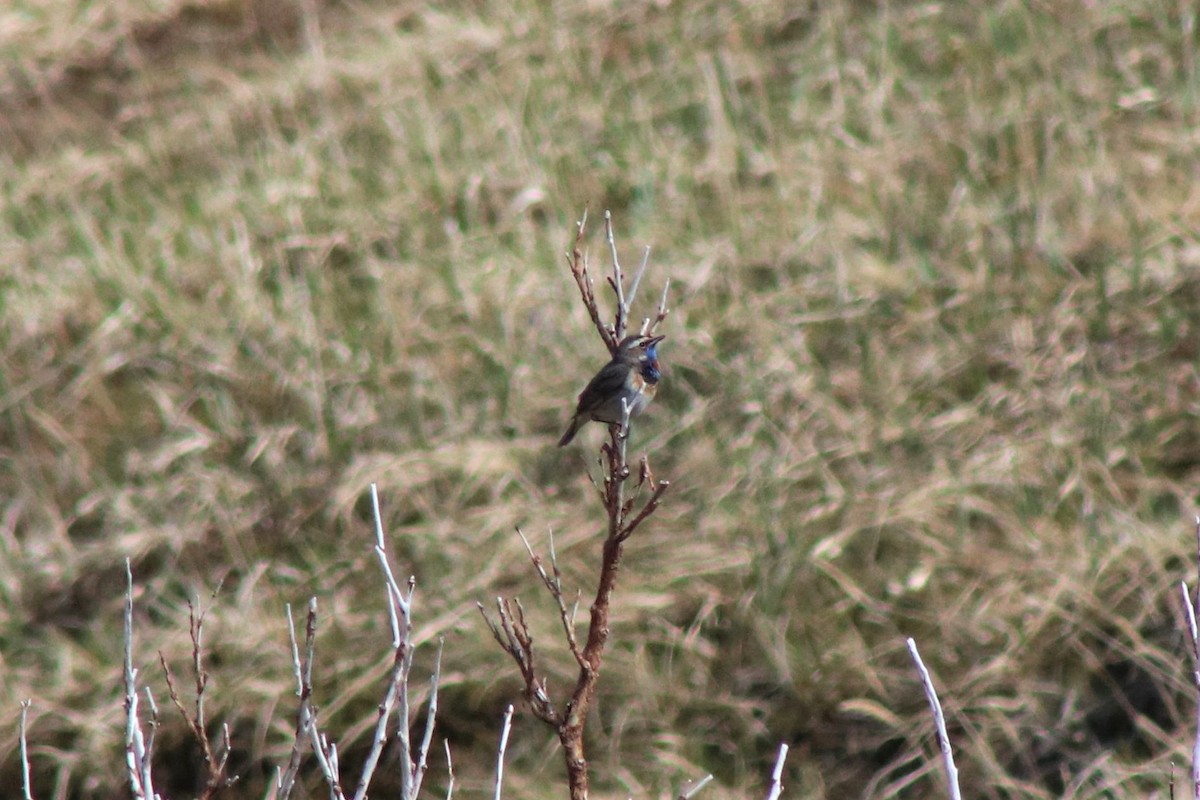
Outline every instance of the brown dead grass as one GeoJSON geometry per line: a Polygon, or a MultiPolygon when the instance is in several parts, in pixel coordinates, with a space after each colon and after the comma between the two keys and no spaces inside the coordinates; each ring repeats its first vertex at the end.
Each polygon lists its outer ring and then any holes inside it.
{"type": "MultiPolygon", "coordinates": [[[[1189,519],[1197,501],[1197,253],[1195,48],[1176,13],[1151,4],[1053,6],[834,3],[788,11],[759,3],[620,6],[286,4],[240,2],[85,5],[35,3],[0,13],[0,51],[16,54],[0,83],[0,359],[0,714],[11,754],[19,699],[29,696],[37,796],[111,797],[121,785],[119,663],[121,559],[132,556],[138,583],[138,665],[160,696],[155,651],[182,667],[188,656],[185,600],[224,585],[209,614],[214,719],[232,724],[242,780],[230,796],[259,796],[286,749],[293,710],[282,606],[320,598],[319,686],[324,723],[345,735],[345,761],[359,757],[387,658],[364,491],[378,481],[399,565],[417,575],[421,636],[447,636],[443,725],[465,793],[487,786],[499,714],[518,686],[472,609],[498,592],[523,596],[553,686],[572,673],[513,526],[553,532],[568,582],[589,589],[599,527],[578,455],[552,447],[570,399],[601,360],[560,257],[580,208],[613,209],[627,264],[652,243],[651,294],[668,274],[674,285],[665,389],[634,441],[674,483],[670,501],[630,545],[591,745],[599,792],[657,796],[709,770],[720,778],[702,797],[759,792],[780,739],[794,744],[787,784],[796,797],[941,796],[926,710],[902,641],[915,635],[940,687],[968,792],[983,797],[1138,796],[1164,791],[1171,762],[1186,763],[1192,710],[1172,586],[1189,574],[1189,519]]],[[[560,756],[532,719],[516,720],[508,785],[515,797],[560,795],[560,756]]],[[[193,791],[195,752],[169,713],[159,742],[165,789],[178,798],[193,791]]],[[[19,784],[11,757],[0,774],[7,795],[19,784]]]]}

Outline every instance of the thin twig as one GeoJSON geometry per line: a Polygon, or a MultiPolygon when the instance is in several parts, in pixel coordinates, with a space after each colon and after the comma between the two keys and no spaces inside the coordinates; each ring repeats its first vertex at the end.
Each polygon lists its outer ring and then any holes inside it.
{"type": "MultiPolygon", "coordinates": [[[[1197,632],[1197,604],[1200,604],[1200,596],[1193,602],[1186,582],[1181,582],[1183,602],[1192,649],[1193,665],[1193,681],[1195,688],[1195,728],[1193,746],[1191,771],[1193,800],[1200,800],[1200,636],[1197,632]]],[[[1196,519],[1195,533],[1197,545],[1197,568],[1200,573],[1200,515],[1196,519]]]]}
{"type": "Polygon", "coordinates": [[[615,355],[618,350],[619,341],[616,337],[614,330],[603,322],[595,297],[593,282],[589,272],[587,252],[583,248],[583,240],[586,227],[587,215],[586,208],[578,223],[573,248],[567,255],[567,261],[580,293],[581,299],[600,337],[611,354],[615,355]]]}
{"type": "Polygon", "coordinates": [[[288,623],[288,630],[292,656],[293,672],[296,684],[296,694],[300,699],[300,707],[298,711],[296,729],[287,768],[280,774],[276,783],[277,788],[275,800],[288,800],[300,768],[304,744],[308,739],[307,727],[310,721],[308,714],[308,705],[311,695],[311,685],[306,691],[291,605],[290,603],[285,606],[288,623]]]}
{"type": "Polygon", "coordinates": [[[309,603],[305,629],[305,653],[300,666],[302,681],[301,701],[297,728],[298,736],[306,733],[312,746],[315,758],[330,789],[331,798],[338,800],[345,797],[341,784],[336,749],[319,730],[316,712],[312,706],[312,671],[315,658],[315,640],[316,634],[317,600],[314,596],[309,603]]]}
{"type": "Polygon", "coordinates": [[[511,704],[507,708],[504,715],[498,749],[493,800],[501,800],[504,763],[504,759],[511,727],[514,708],[511,704]]]}
{"type": "MultiPolygon", "coordinates": [[[[201,749],[207,775],[201,800],[209,800],[223,788],[235,782],[237,778],[226,776],[226,769],[230,750],[228,726],[223,724],[226,747],[220,758],[215,754],[208,736],[205,709],[205,698],[209,676],[203,665],[203,627],[206,612],[197,608],[198,604],[189,600],[189,630],[192,646],[192,666],[195,696],[194,710],[191,714],[183,703],[176,687],[173,675],[163,653],[159,650],[159,658],[168,687],[170,698],[188,726],[201,749]]],[[[221,587],[219,583],[213,594],[214,598],[219,592],[221,587]]]]}
{"type": "Polygon", "coordinates": [[[524,610],[519,600],[509,600],[498,597],[496,601],[499,623],[495,622],[488,616],[481,603],[476,604],[498,644],[513,658],[522,676],[525,687],[524,695],[535,715],[558,730],[561,723],[561,718],[547,692],[545,683],[537,679],[534,658],[532,637],[524,618],[524,610]]]}
{"type": "Polygon", "coordinates": [[[430,680],[429,698],[424,735],[418,751],[417,762],[413,783],[413,797],[418,797],[427,768],[428,755],[432,740],[436,720],[439,684],[444,643],[444,638],[439,638],[438,650],[435,662],[435,667],[430,680]]]}
{"type": "Polygon", "coordinates": [[[708,774],[694,783],[690,783],[682,787],[675,800],[689,800],[714,779],[713,774],[708,774]]]}
{"type": "Polygon", "coordinates": [[[455,783],[455,778],[450,748],[448,740],[443,740],[444,748],[446,756],[447,766],[448,782],[447,787],[446,800],[452,800],[455,783]]]}
{"type": "Polygon", "coordinates": [[[159,710],[150,687],[148,685],[144,690],[146,704],[149,710],[149,733],[146,740],[146,752],[150,758],[154,751],[154,743],[158,728],[158,720],[159,710]]]}
{"type": "MultiPolygon", "coordinates": [[[[571,800],[587,800],[589,777],[584,748],[584,732],[608,641],[610,607],[625,541],[656,509],[670,482],[655,482],[647,460],[642,458],[636,490],[627,494],[624,486],[630,475],[627,452],[630,427],[628,402],[622,402],[622,420],[609,425],[609,437],[601,449],[601,477],[586,475],[599,496],[609,524],[601,548],[600,573],[589,616],[586,641],[578,641],[575,625],[579,597],[568,611],[551,537],[549,571],[522,531],[518,530],[540,579],[556,601],[567,644],[580,669],[573,688],[561,711],[549,697],[544,679],[539,679],[535,668],[533,644],[520,601],[497,598],[496,619],[489,617],[482,604],[477,604],[498,645],[511,655],[521,674],[525,696],[535,716],[554,727],[564,751],[571,800]],[[650,483],[654,486],[650,497],[636,512],[634,506],[641,498],[640,489],[650,483]]],[[[650,251],[647,247],[627,294],[610,212],[605,212],[605,232],[613,269],[608,281],[615,295],[614,325],[605,325],[597,305],[586,253],[582,248],[586,213],[577,226],[574,249],[566,256],[581,297],[596,330],[614,356],[627,331],[630,310],[648,266],[650,251]]],[[[665,320],[668,282],[661,297],[654,327],[665,320]]],[[[644,333],[651,324],[648,317],[641,326],[644,333]]]]}
{"type": "Polygon", "coordinates": [[[147,749],[138,714],[138,700],[136,688],[137,671],[132,664],[133,638],[132,612],[133,608],[133,585],[130,559],[125,559],[127,582],[124,617],[124,659],[125,707],[127,720],[126,741],[126,757],[132,795],[143,800],[153,800],[157,797],[153,787],[151,771],[151,752],[147,749]]]}
{"type": "Polygon", "coordinates": [[[19,741],[22,778],[23,796],[24,800],[33,800],[31,787],[30,766],[27,743],[27,714],[32,702],[29,698],[20,702],[19,733],[19,741]]]}
{"type": "Polygon", "coordinates": [[[624,525],[619,535],[622,541],[629,538],[639,525],[656,510],[662,495],[666,492],[670,485],[669,481],[664,480],[659,482],[651,496],[643,508],[635,518],[630,522],[624,525]]]}
{"type": "Polygon", "coordinates": [[[569,648],[577,663],[583,665],[583,656],[578,645],[574,624],[574,613],[567,609],[563,596],[561,584],[561,576],[557,566],[556,558],[553,547],[553,538],[551,533],[550,540],[550,555],[553,572],[553,578],[548,574],[543,565],[540,556],[536,555],[523,531],[517,526],[516,530],[526,548],[535,569],[558,606],[562,623],[569,648]]]}
{"type": "Polygon", "coordinates": [[[643,276],[648,266],[651,248],[648,244],[644,249],[643,253],[643,257],[638,269],[635,274],[629,289],[627,296],[627,310],[633,306],[643,276]]]}
{"type": "Polygon", "coordinates": [[[948,783],[951,800],[962,800],[958,780],[958,772],[954,760],[953,751],[945,724],[942,708],[930,675],[920,656],[914,639],[910,637],[906,640],[909,651],[918,671],[934,717],[939,746],[948,783]]]}
{"type": "Polygon", "coordinates": [[[767,800],[777,800],[780,796],[783,790],[782,778],[784,765],[789,748],[786,743],[781,743],[778,752],[777,759],[774,766],[771,783],[767,797],[767,800]]]}
{"type": "Polygon", "coordinates": [[[1197,566],[1198,589],[1200,589],[1200,514],[1195,519],[1196,558],[1197,566]]]}
{"type": "Polygon", "coordinates": [[[624,291],[622,270],[619,262],[612,223],[611,212],[606,210],[604,215],[606,238],[609,246],[612,263],[613,274],[609,277],[608,281],[616,296],[616,309],[614,329],[615,337],[618,343],[625,337],[629,307],[624,291]]]}
{"type": "MultiPolygon", "coordinates": [[[[398,696],[404,692],[407,676],[406,647],[404,643],[394,651],[393,664],[384,698],[377,708],[377,718],[372,743],[365,760],[359,782],[354,795],[355,800],[365,800],[367,790],[387,738],[387,727],[398,696]]],[[[411,755],[405,751],[401,756],[401,766],[402,776],[407,775],[410,782],[412,777],[411,755]]],[[[407,800],[414,796],[410,791],[405,793],[404,788],[408,788],[409,783],[403,780],[401,797],[407,800]]]]}
{"type": "Polygon", "coordinates": [[[408,584],[408,592],[407,597],[398,584],[386,555],[384,535],[378,496],[377,484],[370,485],[376,537],[375,551],[384,575],[389,597],[388,609],[393,636],[392,647],[397,647],[411,636],[411,605],[416,579],[410,576],[408,584]]]}
{"type": "Polygon", "coordinates": [[[375,539],[374,550],[384,577],[389,622],[392,633],[393,663],[383,701],[377,706],[377,717],[371,746],[366,757],[354,796],[355,800],[365,800],[369,786],[386,742],[388,726],[393,710],[398,708],[398,739],[401,751],[401,798],[409,800],[417,795],[413,783],[416,770],[413,763],[409,740],[409,720],[407,696],[408,680],[412,665],[411,624],[411,602],[414,584],[411,578],[407,598],[397,583],[387,557],[377,485],[372,483],[370,488],[374,521],[375,539]]]}
{"type": "Polygon", "coordinates": [[[666,318],[670,311],[667,305],[667,301],[671,280],[668,276],[665,280],[663,289],[658,306],[656,316],[654,321],[650,327],[649,332],[653,333],[666,318]]]}

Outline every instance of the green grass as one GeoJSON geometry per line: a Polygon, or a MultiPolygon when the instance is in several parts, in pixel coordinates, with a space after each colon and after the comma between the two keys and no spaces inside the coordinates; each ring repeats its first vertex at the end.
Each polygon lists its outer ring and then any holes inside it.
{"type": "MultiPolygon", "coordinates": [[[[942,692],[967,793],[987,798],[1138,797],[1165,792],[1172,764],[1188,764],[1194,701],[1178,619],[1177,582],[1194,574],[1190,527],[1200,479],[1197,160],[1197,45],[1172,4],[827,3],[785,11],[777,4],[321,3],[315,16],[269,0],[87,4],[29,0],[0,14],[0,536],[0,782],[18,792],[17,703],[28,696],[36,796],[113,797],[121,784],[120,631],[123,558],[132,557],[137,584],[137,662],[163,707],[163,790],[190,797],[197,754],[166,703],[156,651],[182,670],[188,657],[186,600],[221,587],[208,616],[213,721],[231,723],[242,780],[227,796],[261,797],[271,770],[285,759],[294,707],[283,608],[317,594],[322,611],[317,680],[325,725],[350,734],[346,762],[362,754],[387,655],[365,490],[378,481],[399,568],[417,576],[420,635],[447,638],[443,723],[466,794],[487,786],[502,708],[518,696],[518,678],[474,612],[474,601],[519,593],[530,612],[551,687],[565,688],[572,667],[513,525],[541,543],[552,528],[567,581],[591,591],[601,524],[578,455],[595,447],[555,449],[574,396],[603,359],[562,258],[581,209],[590,208],[592,265],[607,263],[599,212],[612,209],[626,266],[653,247],[644,303],[672,278],[664,389],[632,442],[674,486],[662,510],[629,544],[590,746],[597,794],[659,796],[710,770],[719,780],[700,797],[760,795],[779,740],[793,744],[786,782],[793,797],[944,797],[925,702],[902,640],[915,636],[942,692]]],[[[510,745],[510,796],[563,796],[562,764],[548,731],[522,711],[510,745]]]]}

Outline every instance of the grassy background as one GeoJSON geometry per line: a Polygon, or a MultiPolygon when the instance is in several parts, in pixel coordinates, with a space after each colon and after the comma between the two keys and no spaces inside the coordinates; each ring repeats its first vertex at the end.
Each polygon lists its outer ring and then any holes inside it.
{"type": "MultiPolygon", "coordinates": [[[[167,703],[155,652],[185,670],[189,596],[209,607],[210,714],[235,732],[236,797],[259,797],[289,743],[294,709],[283,607],[317,595],[322,611],[316,682],[324,720],[352,765],[365,746],[387,654],[380,582],[371,556],[366,485],[378,481],[398,565],[419,577],[417,619],[425,641],[447,637],[442,719],[464,795],[487,786],[501,711],[520,687],[472,607],[500,593],[521,595],[531,613],[551,687],[562,692],[572,671],[513,525],[542,543],[552,528],[567,580],[590,592],[601,524],[580,463],[600,436],[591,428],[565,453],[553,447],[576,392],[604,359],[561,258],[580,210],[612,209],[627,265],[654,246],[645,301],[672,277],[664,390],[633,441],[675,485],[661,511],[630,543],[590,747],[598,795],[660,796],[709,770],[719,777],[703,798],[761,793],[779,740],[793,744],[786,780],[790,797],[943,797],[924,700],[902,642],[915,635],[940,687],[969,795],[992,798],[1164,796],[1174,762],[1184,787],[1193,705],[1174,585],[1193,573],[1190,521],[1200,490],[1200,194],[1195,17],[1187,3],[738,3],[420,3],[259,0],[20,1],[0,11],[0,735],[4,795],[18,792],[17,702],[30,696],[32,761],[38,797],[111,798],[123,783],[119,678],[122,558],[132,557],[138,587],[137,662],[163,708],[160,790],[190,797],[199,755],[167,703]]],[[[510,796],[563,796],[561,756],[544,726],[519,713],[510,750],[510,796]]],[[[438,747],[430,787],[445,781],[438,747]]]]}

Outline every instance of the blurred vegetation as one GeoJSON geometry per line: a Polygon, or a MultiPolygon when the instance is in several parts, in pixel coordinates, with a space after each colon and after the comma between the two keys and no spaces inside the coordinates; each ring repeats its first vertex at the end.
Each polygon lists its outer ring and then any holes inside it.
{"type": "MultiPolygon", "coordinates": [[[[573,671],[513,525],[540,541],[552,528],[566,580],[590,592],[601,526],[580,461],[599,441],[592,429],[566,452],[553,447],[578,390],[604,359],[561,258],[581,210],[612,210],[627,265],[653,246],[644,302],[672,278],[664,390],[633,441],[675,485],[664,507],[630,543],[590,747],[597,793],[657,797],[710,770],[719,778],[701,797],[742,797],[762,791],[779,740],[793,744],[785,781],[790,797],[944,797],[927,710],[902,640],[914,635],[938,682],[968,795],[987,798],[1164,797],[1174,763],[1184,786],[1194,700],[1178,618],[1177,581],[1194,574],[1191,520],[1200,489],[1200,136],[1194,12],[1187,3],[869,2],[433,2],[242,0],[23,0],[0,9],[0,751],[3,794],[19,791],[15,719],[27,696],[36,796],[104,799],[122,793],[121,560],[131,556],[138,587],[136,661],[162,698],[158,650],[181,672],[188,661],[187,598],[209,608],[210,718],[232,726],[240,781],[226,797],[258,797],[285,756],[295,718],[283,604],[321,603],[316,682],[323,724],[341,737],[344,764],[362,757],[388,654],[382,588],[372,560],[366,486],[378,481],[398,566],[418,576],[417,624],[426,643],[446,636],[442,723],[465,794],[487,786],[501,713],[520,685],[472,607],[500,593],[522,595],[554,686],[573,671]]],[[[519,713],[509,752],[511,797],[562,797],[562,765],[548,730],[519,713]]],[[[160,790],[177,798],[195,792],[199,752],[162,699],[160,790]]],[[[427,784],[436,795],[445,773],[439,745],[427,784]]],[[[606,261],[602,240],[591,236],[593,265],[606,261]]]]}

